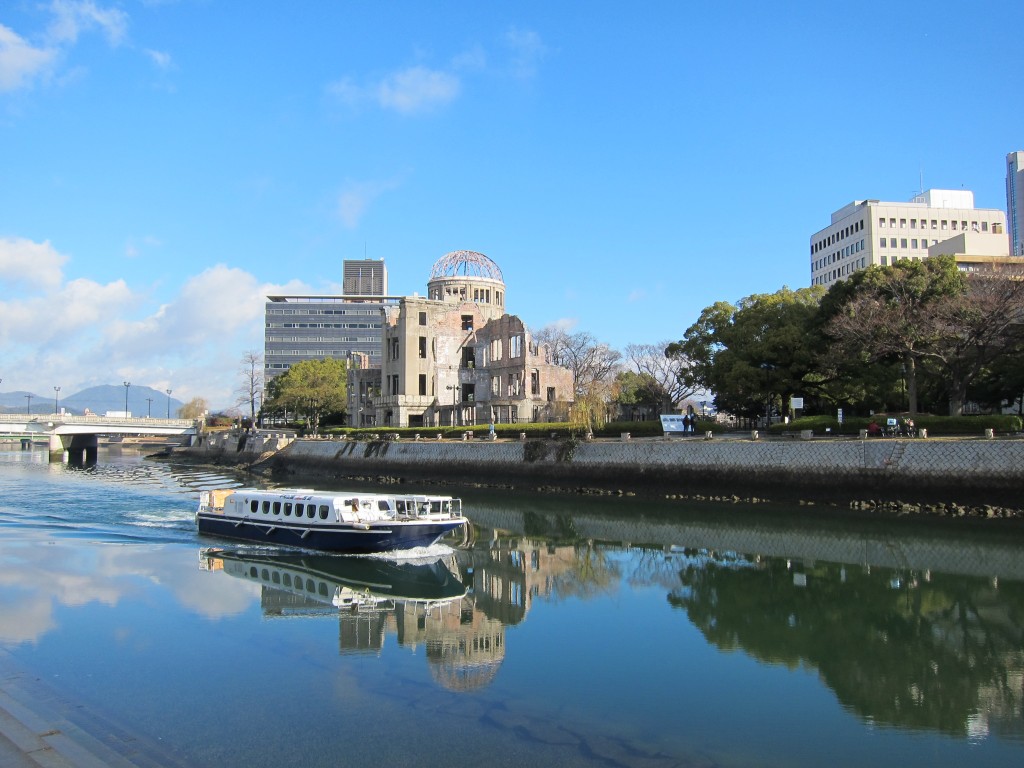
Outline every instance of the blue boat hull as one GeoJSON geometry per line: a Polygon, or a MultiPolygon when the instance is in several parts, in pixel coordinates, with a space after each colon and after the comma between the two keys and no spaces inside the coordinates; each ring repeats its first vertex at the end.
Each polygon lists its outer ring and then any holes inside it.
{"type": "Polygon", "coordinates": [[[265,544],[293,546],[324,551],[347,553],[370,553],[429,546],[447,533],[463,525],[463,521],[399,523],[372,526],[366,529],[355,526],[305,524],[299,525],[281,523],[274,525],[226,518],[222,515],[201,513],[196,516],[199,534],[265,544]]]}

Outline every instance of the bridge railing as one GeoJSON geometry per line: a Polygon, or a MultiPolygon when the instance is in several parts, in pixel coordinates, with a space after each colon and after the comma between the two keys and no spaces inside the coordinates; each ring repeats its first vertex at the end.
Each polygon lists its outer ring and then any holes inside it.
{"type": "Polygon", "coordinates": [[[177,428],[198,427],[202,420],[184,419],[170,419],[143,417],[103,416],[95,414],[84,415],[62,414],[53,413],[49,414],[30,414],[0,413],[0,423],[23,423],[37,421],[70,424],[143,427],[147,426],[177,428]]]}

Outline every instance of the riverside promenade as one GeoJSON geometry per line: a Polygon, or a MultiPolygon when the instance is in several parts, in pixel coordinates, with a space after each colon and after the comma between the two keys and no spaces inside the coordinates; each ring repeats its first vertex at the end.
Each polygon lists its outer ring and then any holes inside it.
{"type": "Polygon", "coordinates": [[[185,452],[193,458],[218,463],[237,463],[279,478],[432,480],[445,483],[519,488],[525,490],[627,493],[660,497],[716,497],[742,495],[771,500],[905,499],[920,502],[944,501],[988,505],[1024,506],[1024,438],[784,438],[754,439],[748,434],[711,437],[573,440],[561,439],[431,439],[425,435],[418,439],[295,439],[271,435],[206,434],[185,452]]]}

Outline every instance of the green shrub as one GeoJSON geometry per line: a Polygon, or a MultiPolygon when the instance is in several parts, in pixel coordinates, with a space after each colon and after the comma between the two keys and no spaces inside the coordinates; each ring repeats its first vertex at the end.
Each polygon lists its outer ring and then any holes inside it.
{"type": "MultiPolygon", "coordinates": [[[[981,436],[986,429],[992,429],[998,434],[1010,434],[1020,432],[1022,427],[1022,420],[1018,415],[996,414],[953,417],[919,414],[913,417],[915,428],[927,430],[930,436],[960,435],[981,436]]],[[[835,417],[822,415],[802,417],[791,421],[787,424],[773,424],[770,428],[770,434],[811,430],[815,435],[822,436],[828,434],[858,435],[861,430],[866,430],[872,420],[884,430],[887,418],[897,418],[902,420],[907,414],[896,415],[878,414],[870,417],[847,417],[841,426],[835,417]]]]}

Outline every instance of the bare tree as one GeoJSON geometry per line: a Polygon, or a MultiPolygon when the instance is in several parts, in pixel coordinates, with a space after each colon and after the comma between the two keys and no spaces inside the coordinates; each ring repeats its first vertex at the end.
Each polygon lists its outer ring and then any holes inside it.
{"type": "Polygon", "coordinates": [[[548,326],[533,335],[535,340],[548,345],[553,363],[570,369],[573,374],[574,391],[577,397],[586,395],[599,384],[609,386],[619,366],[622,355],[607,344],[598,342],[592,335],[586,332],[571,334],[555,326],[548,326]]]}
{"type": "Polygon", "coordinates": [[[261,398],[263,391],[264,374],[263,357],[257,350],[249,350],[243,356],[239,373],[242,382],[236,392],[237,397],[236,405],[248,408],[252,425],[256,422],[257,403],[261,398]]]}
{"type": "Polygon", "coordinates": [[[649,376],[662,391],[662,407],[664,413],[668,413],[676,403],[684,401],[700,391],[697,387],[686,385],[685,376],[690,366],[690,362],[686,356],[680,353],[669,356],[667,351],[672,341],[664,341],[657,344],[631,344],[626,347],[625,354],[628,363],[636,373],[649,376]]]}

